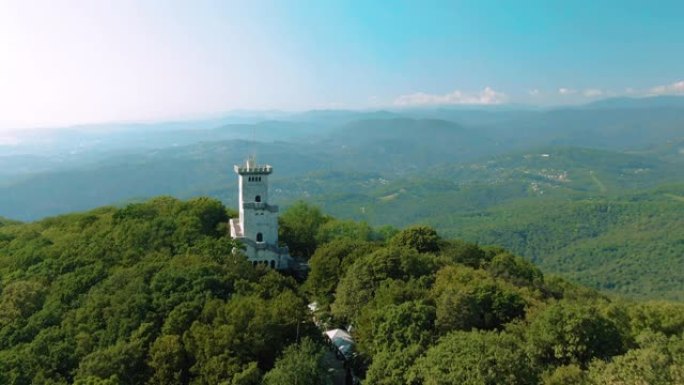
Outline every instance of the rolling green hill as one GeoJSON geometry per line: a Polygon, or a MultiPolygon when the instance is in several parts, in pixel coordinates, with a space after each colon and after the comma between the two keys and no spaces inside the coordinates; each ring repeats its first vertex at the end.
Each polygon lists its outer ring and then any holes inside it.
{"type": "Polygon", "coordinates": [[[485,244],[499,244],[534,260],[544,271],[557,273],[592,287],[630,297],[684,299],[684,254],[682,250],[684,235],[680,230],[684,224],[684,202],[677,199],[684,190],[681,185],[675,192],[654,191],[650,193],[620,198],[564,201],[556,199],[514,202],[489,209],[477,216],[445,216],[433,218],[427,223],[444,226],[444,233],[485,244]]]}
{"type": "MultiPolygon", "coordinates": [[[[0,383],[10,385],[48,384],[57,385],[191,385],[232,384],[237,385],[330,384],[332,375],[344,379],[346,367],[367,384],[427,383],[504,383],[527,384],[574,383],[597,385],[617,383],[677,383],[684,375],[684,307],[681,303],[623,301],[541,272],[534,264],[499,247],[482,247],[462,241],[440,237],[433,228],[421,226],[408,227],[387,238],[376,231],[329,231],[333,229],[369,229],[367,225],[331,218],[304,204],[282,213],[281,240],[303,239],[311,243],[310,273],[304,282],[261,265],[255,266],[232,248],[239,246],[226,235],[229,212],[219,201],[204,197],[183,201],[168,197],[158,197],[145,202],[53,217],[30,223],[0,222],[0,383]],[[353,349],[344,365],[335,358],[334,349],[322,336],[322,330],[352,324],[353,349]],[[306,304],[318,302],[318,310],[312,314],[306,304]]],[[[598,220],[579,232],[610,227],[616,221],[598,220]]]]}
{"type": "MultiPolygon", "coordinates": [[[[424,223],[435,227],[442,233],[482,244],[499,244],[537,262],[544,271],[557,273],[596,288],[630,297],[684,299],[684,235],[676,229],[684,228],[684,187],[680,185],[659,185],[669,180],[684,180],[680,163],[659,160],[641,155],[572,148],[551,149],[499,157],[486,162],[434,170],[424,177],[385,181],[360,175],[333,178],[346,181],[339,187],[330,182],[336,192],[332,194],[305,179],[303,184],[312,188],[305,191],[315,203],[337,216],[363,220],[375,225],[391,224],[399,227],[414,223],[424,223]]],[[[306,187],[294,181],[297,187],[287,186],[288,191],[306,187]]]]}
{"type": "Polygon", "coordinates": [[[357,218],[375,219],[373,223],[392,223],[399,226],[403,223],[425,223],[440,229],[441,233],[484,244],[499,244],[519,254],[535,260],[544,271],[557,273],[592,287],[630,297],[684,299],[684,235],[679,229],[684,228],[684,195],[680,189],[675,192],[655,192],[620,198],[573,199],[555,197],[526,199],[516,197],[526,194],[525,186],[509,186],[507,191],[512,197],[506,201],[506,196],[500,188],[493,194],[498,201],[487,198],[487,190],[478,186],[457,192],[431,193],[427,199],[401,192],[397,197],[390,195],[384,197],[385,201],[372,206],[357,199],[334,205],[336,213],[355,208],[357,218]]]}
{"type": "MultiPolygon", "coordinates": [[[[238,149],[252,145],[268,158],[279,160],[273,180],[273,199],[285,205],[304,199],[339,217],[365,221],[377,226],[390,224],[399,227],[417,223],[431,224],[443,234],[485,244],[500,244],[539,263],[544,271],[558,273],[598,289],[633,297],[682,299],[684,274],[677,266],[682,266],[682,239],[674,229],[680,228],[684,217],[683,192],[676,187],[657,189],[660,184],[684,179],[681,158],[669,146],[632,153],[569,147],[545,147],[499,155],[469,163],[428,166],[403,174],[358,167],[353,164],[371,164],[378,154],[360,151],[354,161],[342,166],[345,156],[333,153],[323,154],[315,147],[303,148],[289,143],[256,144],[230,141],[163,150],[135,158],[123,158],[86,170],[38,175],[10,187],[0,188],[0,202],[10,209],[13,217],[30,218],[41,212],[58,213],[68,209],[79,210],[112,201],[119,202],[170,192],[179,198],[208,194],[235,206],[236,182],[229,166],[239,162],[238,149]]],[[[355,139],[364,146],[372,140],[355,139]]],[[[387,135],[381,130],[374,135],[387,135]]]]}
{"type": "MultiPolygon", "coordinates": [[[[429,223],[441,233],[483,243],[501,244],[539,263],[546,272],[557,272],[597,288],[634,297],[681,299],[681,273],[677,267],[684,249],[675,230],[681,224],[683,192],[675,186],[684,182],[684,141],[682,97],[608,101],[601,104],[558,109],[420,109],[401,111],[314,111],[298,114],[279,114],[241,121],[220,120],[153,125],[146,131],[139,125],[83,132],[73,129],[61,137],[56,133],[35,144],[37,153],[0,154],[0,164],[8,168],[0,173],[0,216],[27,221],[63,213],[86,210],[103,205],[122,205],[162,194],[182,198],[210,195],[230,207],[236,206],[237,182],[231,168],[251,153],[274,166],[272,198],[285,207],[299,200],[310,201],[336,217],[365,221],[375,226],[390,225],[401,227],[416,223],[429,223]],[[589,232],[577,231],[582,223],[594,226],[589,232]]],[[[16,151],[34,148],[20,145],[16,151]]]]}

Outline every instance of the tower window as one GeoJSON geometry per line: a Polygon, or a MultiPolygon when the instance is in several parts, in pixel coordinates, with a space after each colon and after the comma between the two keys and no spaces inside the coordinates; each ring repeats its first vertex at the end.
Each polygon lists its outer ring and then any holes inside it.
{"type": "Polygon", "coordinates": [[[256,195],[255,200],[255,202],[259,203],[260,201],[261,203],[261,197],[260,195],[256,195]]]}
{"type": "Polygon", "coordinates": [[[263,242],[263,234],[261,233],[257,233],[256,236],[256,242],[263,242]]]}

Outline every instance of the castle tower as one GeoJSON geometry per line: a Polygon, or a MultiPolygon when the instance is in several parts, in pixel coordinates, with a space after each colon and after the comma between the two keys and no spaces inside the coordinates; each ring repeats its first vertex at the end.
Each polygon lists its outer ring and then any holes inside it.
{"type": "Polygon", "coordinates": [[[239,177],[239,218],[230,220],[231,237],[241,240],[245,247],[245,253],[250,261],[255,264],[260,263],[266,264],[273,268],[282,269],[290,267],[292,261],[287,248],[278,246],[278,206],[269,204],[268,193],[268,178],[273,168],[269,165],[258,165],[254,158],[249,158],[244,165],[234,166],[235,171],[239,177]]]}

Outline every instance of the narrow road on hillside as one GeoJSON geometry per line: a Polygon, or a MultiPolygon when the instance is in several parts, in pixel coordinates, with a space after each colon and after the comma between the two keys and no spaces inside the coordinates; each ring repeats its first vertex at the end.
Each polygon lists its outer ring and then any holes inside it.
{"type": "Polygon", "coordinates": [[[601,193],[603,193],[607,192],[607,189],[603,182],[598,179],[595,174],[593,170],[590,170],[589,173],[593,181],[595,182],[599,189],[601,193]]]}

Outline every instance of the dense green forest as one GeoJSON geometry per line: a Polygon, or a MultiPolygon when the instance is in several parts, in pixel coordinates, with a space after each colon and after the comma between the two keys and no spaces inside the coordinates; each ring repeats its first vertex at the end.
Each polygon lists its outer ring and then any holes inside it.
{"type": "MultiPolygon", "coordinates": [[[[419,188],[409,189],[391,201],[379,201],[375,207],[368,206],[366,215],[383,218],[378,222],[400,225],[403,217],[435,227],[444,235],[482,244],[497,244],[533,260],[545,271],[561,274],[598,289],[634,298],[663,298],[684,300],[684,252],[684,233],[678,230],[684,227],[683,203],[684,189],[683,185],[669,185],[646,191],[620,195],[580,197],[573,198],[552,196],[509,199],[488,207],[478,203],[488,199],[489,188],[476,186],[450,192],[448,188],[441,194],[433,192],[423,193],[419,188]]],[[[493,195],[501,199],[506,193],[498,192],[493,195]]],[[[338,207],[336,213],[344,210],[338,207]]]]}
{"type": "Polygon", "coordinates": [[[537,263],[543,271],[560,274],[600,290],[634,298],[684,300],[684,233],[678,230],[684,227],[684,184],[662,182],[684,180],[683,168],[677,164],[661,163],[636,156],[581,149],[564,148],[503,157],[494,162],[484,162],[428,171],[425,175],[390,181],[366,176],[346,175],[321,176],[288,182],[283,188],[301,192],[312,191],[312,201],[334,215],[367,222],[373,225],[388,224],[401,227],[408,223],[419,223],[433,226],[443,235],[486,245],[500,245],[537,263]]]}
{"type": "MultiPolygon", "coordinates": [[[[324,327],[350,326],[357,350],[349,364],[365,384],[684,384],[684,304],[673,302],[638,302],[610,296],[544,273],[530,261],[496,246],[484,246],[440,235],[429,226],[374,228],[366,223],[330,217],[317,208],[300,202],[291,205],[281,216],[280,235],[296,256],[309,261],[310,271],[306,280],[250,263],[233,248],[240,247],[227,236],[226,221],[233,213],[215,199],[197,198],[185,202],[163,196],[144,202],[53,217],[29,223],[0,220],[0,384],[60,384],[103,385],[160,384],[332,384],[330,353],[314,318],[324,327]],[[317,301],[320,309],[313,315],[306,304],[317,301]]],[[[605,207],[629,218],[629,209],[605,207]]],[[[491,243],[497,243],[494,229],[490,230],[491,243]]],[[[645,245],[652,240],[643,228],[645,245]]],[[[544,262],[543,248],[537,260],[544,262]]]]}
{"type": "Polygon", "coordinates": [[[413,223],[434,227],[441,235],[486,245],[494,243],[535,262],[546,273],[558,274],[601,291],[635,299],[684,300],[684,235],[680,230],[684,216],[684,97],[653,97],[613,99],[572,107],[529,109],[521,106],[506,108],[434,108],[380,111],[323,110],[298,113],[270,113],[181,122],[91,126],[52,131],[36,136],[18,137],[15,145],[0,145],[0,216],[25,221],[108,205],[122,206],[164,194],[184,199],[207,195],[232,208],[237,204],[237,179],[230,168],[250,153],[273,165],[270,197],[286,208],[304,198],[337,218],[402,228],[413,223]]]}

